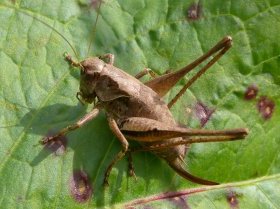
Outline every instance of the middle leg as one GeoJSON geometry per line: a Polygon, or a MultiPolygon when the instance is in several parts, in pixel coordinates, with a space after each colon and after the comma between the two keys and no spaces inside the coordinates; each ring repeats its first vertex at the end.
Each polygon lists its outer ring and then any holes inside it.
{"type": "Polygon", "coordinates": [[[113,167],[117,162],[123,158],[128,150],[128,147],[129,145],[127,140],[121,132],[115,120],[109,115],[107,115],[107,121],[108,119],[109,126],[114,134],[118,139],[121,143],[122,147],[122,149],[115,157],[108,167],[105,173],[104,182],[103,182],[105,186],[107,186],[109,185],[108,180],[110,173],[113,167]]]}
{"type": "Polygon", "coordinates": [[[135,77],[135,78],[139,79],[148,74],[153,78],[157,78],[155,77],[157,76],[155,72],[154,73],[151,69],[147,68],[145,68],[133,77],[135,77]]]}

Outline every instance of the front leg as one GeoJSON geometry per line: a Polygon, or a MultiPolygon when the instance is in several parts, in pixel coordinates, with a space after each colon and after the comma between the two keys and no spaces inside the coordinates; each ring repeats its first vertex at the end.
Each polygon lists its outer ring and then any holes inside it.
{"type": "Polygon", "coordinates": [[[63,129],[59,131],[56,135],[45,137],[42,139],[41,143],[44,144],[48,143],[48,142],[56,140],[65,135],[71,131],[72,131],[79,128],[83,125],[97,116],[99,112],[99,109],[96,107],[75,123],[71,125],[70,125],[63,129]]]}
{"type": "Polygon", "coordinates": [[[107,186],[109,185],[108,180],[110,173],[114,165],[120,160],[124,157],[128,149],[128,147],[129,145],[127,140],[121,132],[115,120],[109,115],[107,115],[107,119],[110,127],[112,131],[121,143],[122,147],[122,149],[115,157],[108,167],[105,174],[104,181],[104,185],[107,186]]]}

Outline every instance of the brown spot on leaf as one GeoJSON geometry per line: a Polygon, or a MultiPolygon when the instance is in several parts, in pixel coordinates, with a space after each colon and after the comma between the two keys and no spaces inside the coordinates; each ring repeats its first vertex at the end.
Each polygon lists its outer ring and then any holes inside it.
{"type": "Polygon", "coordinates": [[[227,194],[227,202],[231,205],[229,206],[233,209],[235,209],[239,208],[238,201],[237,197],[239,196],[233,191],[231,189],[227,194]]]}
{"type": "Polygon", "coordinates": [[[70,183],[70,188],[72,197],[78,202],[81,203],[83,203],[89,200],[92,195],[93,191],[92,187],[90,184],[90,182],[87,173],[83,172],[85,171],[75,171],[73,172],[73,176],[70,183]]]}
{"type": "Polygon", "coordinates": [[[201,102],[198,102],[195,107],[195,111],[196,115],[200,121],[201,127],[205,127],[204,126],[208,121],[213,113],[214,113],[214,109],[211,109],[209,108],[201,102]]]}
{"type": "Polygon", "coordinates": [[[255,98],[256,98],[258,91],[258,87],[255,85],[253,84],[249,86],[246,91],[244,95],[244,98],[247,100],[251,100],[255,98]]]}
{"type": "Polygon", "coordinates": [[[266,120],[271,118],[275,107],[275,103],[271,100],[265,96],[262,96],[259,100],[257,104],[257,107],[263,118],[266,120]]]}
{"type": "Polygon", "coordinates": [[[201,17],[202,13],[202,8],[201,4],[197,3],[194,3],[188,8],[187,13],[187,18],[190,20],[197,20],[201,17]]]}
{"type": "MultiPolygon", "coordinates": [[[[68,141],[67,137],[63,136],[61,136],[61,137],[55,140],[51,141],[49,141],[49,142],[45,144],[44,148],[48,150],[58,156],[59,156],[65,153],[67,145],[67,141],[68,141]]],[[[52,134],[53,133],[49,133],[48,136],[51,136],[52,134]]]]}

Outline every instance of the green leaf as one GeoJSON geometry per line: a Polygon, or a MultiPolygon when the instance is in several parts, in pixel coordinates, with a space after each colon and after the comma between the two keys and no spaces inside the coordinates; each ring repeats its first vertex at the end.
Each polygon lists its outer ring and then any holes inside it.
{"type": "Polygon", "coordinates": [[[124,205],[127,208],[278,208],[280,203],[279,200],[279,187],[280,179],[278,174],[247,181],[216,186],[208,187],[193,188],[179,191],[167,192],[139,199],[129,202],[124,205]]]}
{"type": "MultiPolygon", "coordinates": [[[[238,208],[277,208],[279,204],[280,142],[279,132],[280,78],[279,74],[280,54],[280,2],[276,0],[264,1],[199,1],[199,6],[193,6],[196,2],[181,0],[153,0],[147,1],[103,0],[94,41],[89,55],[99,55],[112,52],[115,56],[115,66],[133,75],[148,67],[161,75],[167,70],[178,70],[203,54],[225,36],[230,35],[233,39],[233,47],[204,75],[191,87],[172,109],[172,113],[178,122],[193,128],[201,128],[201,119],[205,120],[205,129],[219,129],[247,127],[250,133],[246,140],[232,142],[193,144],[186,158],[187,168],[192,174],[221,183],[221,186],[205,187],[194,184],[180,177],[162,160],[150,153],[144,152],[133,154],[133,160],[138,181],[127,176],[127,160],[123,160],[114,167],[109,180],[110,186],[105,190],[102,185],[105,170],[115,155],[121,148],[120,144],[109,128],[104,114],[100,115],[88,124],[67,136],[65,147],[61,146],[58,150],[52,152],[39,144],[42,137],[55,132],[82,117],[91,107],[81,106],[75,96],[79,88],[79,72],[67,64],[63,57],[64,52],[68,52],[76,59],[81,60],[88,56],[89,41],[94,37],[93,28],[96,17],[96,10],[84,0],[45,1],[31,0],[14,1],[10,0],[0,0],[0,7],[0,106],[0,137],[0,208],[89,208],[109,206],[121,207],[156,196],[158,198],[163,192],[188,191],[202,191],[189,194],[183,202],[192,208],[230,208],[236,197],[238,208]],[[80,185],[79,192],[86,193],[84,197],[73,196],[73,175],[80,185]],[[248,87],[258,90],[255,98],[246,100],[245,95],[248,87]],[[190,9],[199,10],[198,18],[190,19],[190,9]],[[87,193],[92,195],[84,202],[87,193]],[[203,114],[196,114],[199,107],[203,114]],[[71,44],[78,56],[73,51],[67,41],[71,44]]],[[[165,97],[166,101],[170,101],[195,72],[191,72],[165,97]]],[[[170,206],[177,207],[174,201],[152,199],[147,205],[153,207],[170,206]]],[[[181,198],[182,193],[178,193],[176,201],[181,198]]]]}

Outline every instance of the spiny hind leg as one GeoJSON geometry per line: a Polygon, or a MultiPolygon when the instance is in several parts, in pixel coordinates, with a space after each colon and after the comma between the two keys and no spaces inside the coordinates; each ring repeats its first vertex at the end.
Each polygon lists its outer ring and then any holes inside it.
{"type": "MultiPolygon", "coordinates": [[[[211,49],[206,53],[189,65],[191,66],[192,64],[195,66],[203,62],[204,58],[207,58],[211,56],[214,55],[214,57],[203,67],[187,82],[172,100],[168,103],[168,107],[171,108],[177,101],[186,91],[195,81],[199,78],[215,63],[229,50],[232,45],[232,38],[229,36],[227,36],[224,38],[219,42],[211,49]]],[[[187,69],[188,65],[186,68],[187,69]]]]}
{"type": "Polygon", "coordinates": [[[186,143],[209,142],[222,141],[226,141],[235,140],[243,138],[248,134],[248,130],[245,128],[232,129],[220,130],[214,130],[194,129],[186,128],[175,126],[168,126],[166,123],[159,121],[147,118],[137,117],[131,117],[119,121],[120,129],[125,136],[132,139],[136,140],[140,142],[149,142],[162,141],[166,139],[174,138],[179,137],[186,137],[186,143]]]}
{"type": "Polygon", "coordinates": [[[195,143],[217,142],[231,141],[245,139],[240,136],[224,135],[226,136],[205,136],[207,137],[202,136],[198,136],[182,137],[182,139],[180,140],[162,143],[151,145],[147,147],[137,147],[130,150],[131,153],[142,151],[152,151],[165,149],[170,148],[177,146],[182,145],[190,146],[190,144],[195,143]]]}

